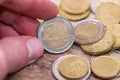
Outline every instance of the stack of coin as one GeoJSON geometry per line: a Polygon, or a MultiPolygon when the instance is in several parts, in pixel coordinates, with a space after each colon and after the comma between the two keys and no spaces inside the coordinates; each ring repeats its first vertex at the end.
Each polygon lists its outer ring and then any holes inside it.
{"type": "Polygon", "coordinates": [[[105,29],[102,23],[96,20],[83,20],[85,21],[80,21],[76,26],[75,24],[74,30],[75,28],[74,32],[75,31],[76,40],[74,40],[78,43],[76,44],[80,44],[80,45],[83,50],[84,51],[92,55],[97,55],[102,54],[112,49],[114,44],[115,40],[113,33],[110,31],[105,29]]]}
{"type": "Polygon", "coordinates": [[[101,34],[99,35],[100,37],[97,36],[96,38],[96,33],[102,29],[98,28],[100,27],[96,27],[92,25],[93,26],[90,26],[91,24],[88,25],[87,24],[89,23],[84,24],[85,25],[83,26],[83,22],[79,24],[80,25],[75,28],[75,32],[76,40],[74,41],[78,42],[76,43],[80,45],[83,50],[84,51],[89,54],[94,55],[98,55],[103,54],[113,49],[119,49],[120,47],[120,33],[119,35],[120,28],[120,24],[116,24],[110,25],[103,29],[102,30],[101,34]],[[91,36],[94,36],[94,38],[91,38],[91,36]],[[85,27],[86,24],[87,26],[87,29],[86,26],[85,27]],[[105,32],[104,30],[105,28],[105,32]],[[97,32],[96,31],[97,29],[97,32]],[[91,41],[93,42],[90,42],[91,41]]]}
{"type": "Polygon", "coordinates": [[[84,20],[77,23],[74,27],[75,35],[76,39],[75,42],[80,45],[83,50],[84,51],[89,54],[92,55],[98,55],[103,54],[113,49],[119,49],[120,47],[120,33],[119,35],[120,28],[120,24],[114,24],[104,27],[104,26],[100,21],[91,19],[90,20],[88,19],[89,20],[84,20]]]}
{"type": "Polygon", "coordinates": [[[59,12],[61,16],[62,16],[69,19],[70,20],[79,20],[85,18],[89,15],[91,11],[90,8],[90,4],[89,0],[74,0],[76,1],[72,0],[61,0],[61,3],[59,9],[61,10],[59,12]]]}
{"type": "Polygon", "coordinates": [[[107,30],[110,30],[108,31],[112,32],[113,36],[114,34],[115,42],[112,48],[115,49],[119,49],[120,47],[120,40],[119,42],[120,38],[120,34],[119,36],[120,27],[119,29],[120,25],[119,22],[120,24],[120,6],[112,2],[107,2],[103,3],[99,6],[98,7],[96,11],[96,15],[95,13],[97,19],[103,23],[107,30]]]}

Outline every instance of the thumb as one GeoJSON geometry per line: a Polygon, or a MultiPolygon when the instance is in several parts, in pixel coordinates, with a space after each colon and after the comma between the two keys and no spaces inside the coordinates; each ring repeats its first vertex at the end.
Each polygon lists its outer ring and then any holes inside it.
{"type": "Polygon", "coordinates": [[[13,72],[23,67],[30,62],[41,56],[43,52],[43,48],[42,45],[38,39],[32,37],[28,37],[22,36],[24,37],[19,37],[5,38],[1,40],[0,41],[0,80],[4,78],[6,74],[13,72]]]}

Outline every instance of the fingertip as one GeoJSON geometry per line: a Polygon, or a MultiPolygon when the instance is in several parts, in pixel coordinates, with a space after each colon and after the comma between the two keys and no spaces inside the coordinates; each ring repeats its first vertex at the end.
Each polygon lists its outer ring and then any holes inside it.
{"type": "Polygon", "coordinates": [[[0,77],[3,76],[4,78],[7,73],[11,73],[16,71],[27,65],[30,61],[34,61],[42,56],[44,50],[41,43],[40,42],[37,38],[26,36],[22,36],[24,37],[13,37],[5,38],[1,40],[0,39],[0,63],[1,63],[0,67],[0,71],[3,71],[1,72],[0,73],[0,77]],[[1,56],[2,53],[3,56],[1,56]]]}

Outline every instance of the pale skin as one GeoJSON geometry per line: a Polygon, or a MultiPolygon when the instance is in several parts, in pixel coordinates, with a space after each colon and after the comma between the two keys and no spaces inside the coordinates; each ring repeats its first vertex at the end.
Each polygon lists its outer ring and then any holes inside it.
{"type": "Polygon", "coordinates": [[[5,76],[8,74],[16,71],[28,64],[32,62],[41,56],[42,56],[44,50],[41,43],[40,42],[36,37],[37,35],[37,31],[39,26],[39,22],[35,19],[37,18],[46,19],[44,20],[49,19],[57,15],[58,13],[58,9],[56,5],[49,0],[11,0],[0,0],[0,80],[4,80],[5,76]]]}

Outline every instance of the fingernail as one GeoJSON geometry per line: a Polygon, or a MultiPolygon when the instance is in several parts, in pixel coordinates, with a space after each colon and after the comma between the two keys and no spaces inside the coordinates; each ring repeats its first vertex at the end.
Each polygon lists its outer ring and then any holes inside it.
{"type": "Polygon", "coordinates": [[[43,53],[43,49],[42,45],[38,39],[36,38],[31,38],[33,39],[29,39],[26,44],[28,49],[28,53],[29,61],[32,61],[40,57],[43,53]]]}
{"type": "Polygon", "coordinates": [[[29,61],[26,65],[29,65],[38,60],[37,59],[29,61]]]}

